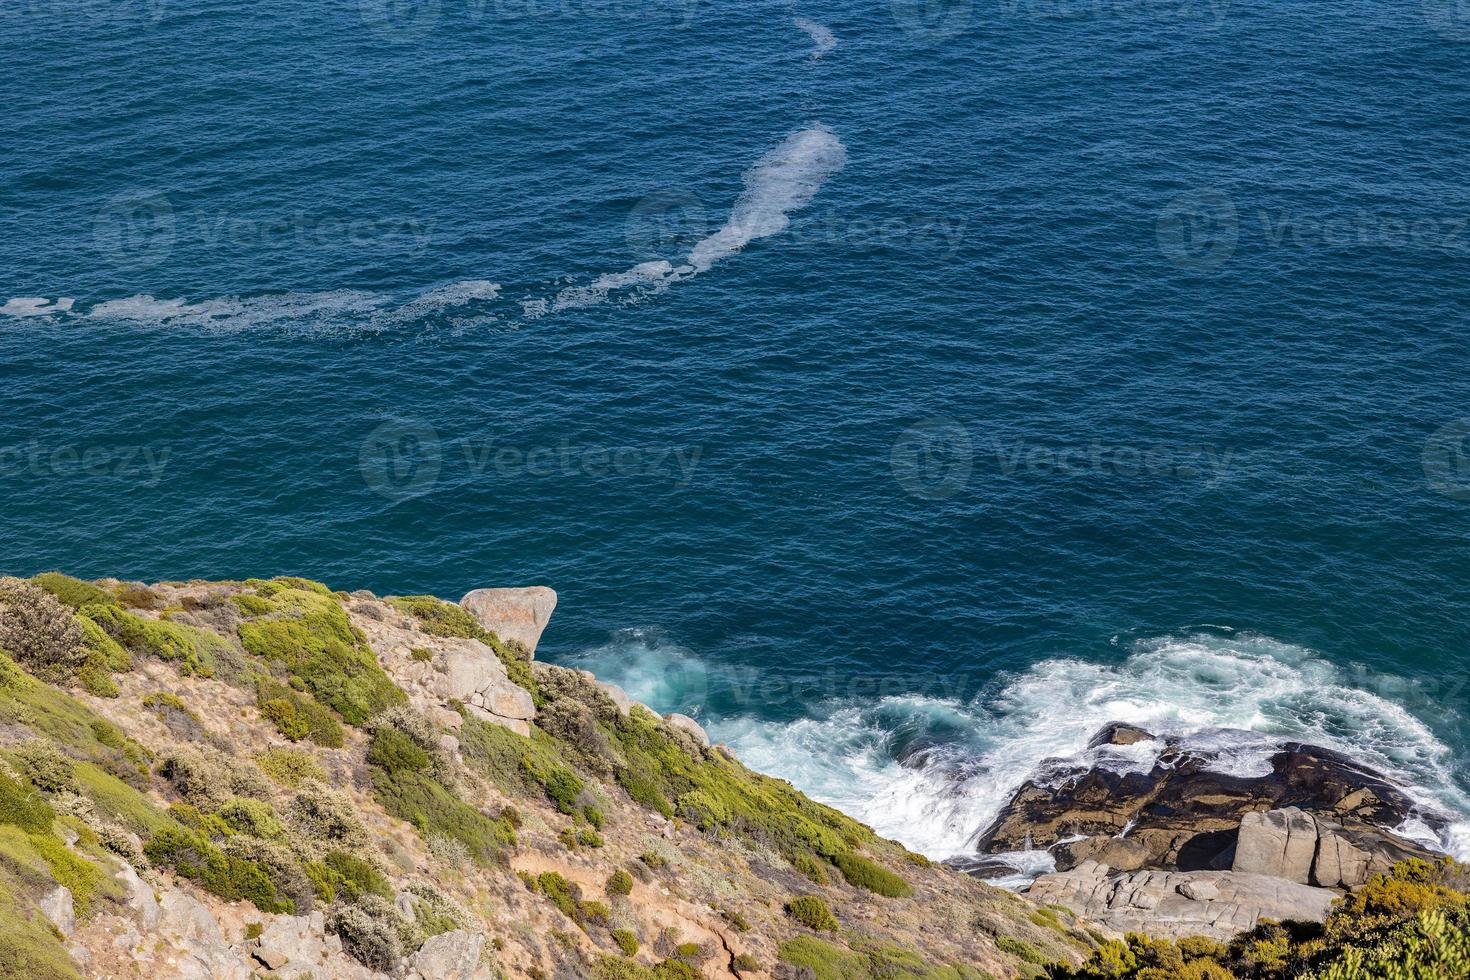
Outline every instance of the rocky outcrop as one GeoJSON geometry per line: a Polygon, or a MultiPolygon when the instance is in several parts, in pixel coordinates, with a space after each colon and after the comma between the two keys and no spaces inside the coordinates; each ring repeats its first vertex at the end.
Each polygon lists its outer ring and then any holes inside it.
{"type": "Polygon", "coordinates": [[[518,644],[533,656],[540,637],[554,610],[557,600],[556,592],[548,587],[538,587],[477,589],[466,594],[458,603],[476,618],[484,628],[504,642],[518,644]]]}
{"type": "Polygon", "coordinates": [[[664,720],[671,726],[690,735],[703,747],[708,748],[711,743],[705,729],[694,719],[686,715],[678,713],[669,713],[664,716],[664,720]]]}
{"type": "Polygon", "coordinates": [[[493,651],[477,640],[443,640],[434,662],[434,670],[426,679],[425,685],[432,694],[444,701],[455,700],[464,702],[473,714],[513,729],[524,735],[529,734],[529,723],[536,713],[530,693],[509,679],[506,668],[493,651]]]}
{"type": "Polygon", "coordinates": [[[1040,847],[1051,848],[1062,872],[1093,859],[1119,870],[1242,870],[1276,875],[1305,884],[1312,880],[1322,826],[1331,832],[1322,846],[1321,882],[1336,877],[1333,887],[1360,884],[1368,868],[1384,868],[1407,856],[1433,857],[1431,853],[1391,832],[1411,815],[1431,823],[1436,819],[1386,778],[1337,752],[1301,743],[1287,743],[1269,756],[1268,771],[1258,776],[1233,775],[1215,752],[1193,749],[1173,739],[1157,738],[1136,727],[1116,724],[1103,729],[1091,742],[1093,765],[1054,762],[1018,791],[978,841],[977,850],[983,855],[1040,847]],[[1141,742],[1159,742],[1159,751],[1149,770],[1139,771],[1136,753],[1141,742]],[[1251,835],[1243,857],[1237,858],[1238,840],[1244,820],[1251,835]],[[1287,815],[1265,822],[1262,815],[1273,810],[1287,815]]]}
{"type": "Polygon", "coordinates": [[[493,649],[476,639],[434,636],[420,631],[414,620],[376,598],[359,598],[351,608],[354,623],[364,632],[386,671],[408,695],[413,706],[439,724],[452,729],[461,725],[461,716],[450,707],[451,702],[463,703],[472,714],[527,736],[536,711],[530,693],[509,678],[507,668],[493,649]]]}
{"type": "Polygon", "coordinates": [[[52,923],[63,936],[70,936],[77,926],[72,893],[68,888],[62,885],[58,885],[44,896],[38,904],[41,911],[52,923]]]}
{"type": "Polygon", "coordinates": [[[1323,922],[1339,893],[1262,874],[1212,871],[1185,872],[1141,871],[1117,875],[1106,865],[1088,860],[1069,872],[1041,876],[1032,886],[1027,896],[1038,902],[1061,904],[1112,932],[1138,931],[1168,937],[1203,935],[1222,940],[1254,927],[1261,919],[1323,922]]]}
{"type": "Polygon", "coordinates": [[[410,959],[409,970],[406,980],[470,980],[476,975],[484,943],[484,935],[463,930],[455,930],[430,937],[410,959]]]}
{"type": "Polygon", "coordinates": [[[1231,870],[1271,875],[1296,882],[1330,888],[1357,888],[1376,875],[1387,872],[1398,861],[1425,855],[1422,849],[1384,833],[1345,829],[1342,825],[1294,807],[1262,813],[1247,813],[1240,824],[1231,870]]]}

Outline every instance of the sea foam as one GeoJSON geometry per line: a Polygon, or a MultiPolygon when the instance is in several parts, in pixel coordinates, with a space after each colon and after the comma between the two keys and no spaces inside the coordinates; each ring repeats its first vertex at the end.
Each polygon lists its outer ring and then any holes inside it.
{"type": "MultiPolygon", "coordinates": [[[[864,702],[840,699],[816,705],[795,721],[773,721],[750,714],[716,716],[700,709],[723,674],[676,645],[632,634],[587,656],[587,666],[657,709],[692,712],[751,767],[789,780],[805,792],[868,823],[881,833],[935,859],[964,856],[1024,780],[1063,774],[1079,764],[1146,773],[1165,746],[1162,740],[1087,750],[1088,739],[1108,721],[1127,721],[1216,756],[1213,769],[1245,776],[1270,772],[1268,760],[1284,741],[1300,740],[1342,751],[1398,781],[1435,821],[1411,820],[1399,832],[1470,859],[1470,798],[1455,782],[1451,749],[1396,697],[1411,699],[1412,686],[1385,678],[1359,684],[1347,672],[1310,650],[1256,635],[1199,633],[1136,640],[1120,663],[1096,663],[1069,657],[1049,658],[999,680],[990,694],[971,702],[906,694],[864,702]],[[1452,821],[1447,832],[1430,828],[1444,819],[1452,821]]],[[[1047,862],[1043,853],[1017,857],[1017,885],[1047,862]]]]}
{"type": "Polygon", "coordinates": [[[789,226],[791,213],[807,206],[828,179],[843,168],[847,159],[846,148],[839,138],[825,126],[817,125],[792,134],[758,160],[743,176],[744,188],[724,226],[694,246],[687,258],[688,264],[700,273],[739,251],[752,241],[778,234],[789,226]]]}
{"type": "Polygon", "coordinates": [[[594,306],[616,298],[631,303],[661,292],[676,283],[708,271],[717,263],[732,256],[754,241],[776,235],[790,227],[790,214],[807,206],[830,177],[844,167],[847,157],[845,145],[831,130],[820,124],[793,133],[757,160],[743,175],[744,188],[725,223],[717,231],[696,243],[680,265],[662,259],[641,263],[623,271],[599,275],[588,284],[564,288],[549,300],[521,300],[525,316],[532,319],[551,313],[594,306]]]}
{"type": "Polygon", "coordinates": [[[805,17],[794,17],[795,26],[807,33],[815,44],[811,55],[812,59],[819,59],[837,46],[837,40],[831,30],[824,25],[805,17]]]}

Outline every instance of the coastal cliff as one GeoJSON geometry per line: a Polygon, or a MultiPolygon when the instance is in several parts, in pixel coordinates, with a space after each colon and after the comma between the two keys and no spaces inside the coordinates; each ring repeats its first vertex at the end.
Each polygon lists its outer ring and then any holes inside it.
{"type": "MultiPolygon", "coordinates": [[[[1381,827],[1407,804],[1386,781],[1303,747],[1290,768],[1303,778],[1229,787],[1176,752],[1147,780],[1084,772],[1028,783],[984,836],[970,871],[1023,845],[1053,853],[1057,868],[1021,896],[911,852],[781,781],[752,772],[689,717],[658,714],[590,674],[534,661],[534,650],[557,601],[550,589],[476,589],[461,601],[339,592],[303,579],[138,584],[52,575],[0,580],[0,976],[200,978],[589,978],[615,980],[1080,977],[1304,977],[1358,948],[1346,925],[1371,913],[1385,942],[1432,912],[1464,925],[1463,871],[1381,827]],[[1268,973],[1258,952],[1278,918],[1303,919],[1268,973]],[[1184,938],[1179,944],[1122,935],[1131,929],[1184,938]],[[1201,918],[1175,914],[1192,903],[1212,911],[1201,918]]],[[[1468,950],[1441,942],[1430,977],[1453,976],[1442,964],[1468,950]]],[[[1117,728],[1104,737],[1122,747],[1154,736],[1117,728]]],[[[1380,973],[1322,973],[1339,980],[1380,973]]]]}
{"type": "Polygon", "coordinates": [[[1102,940],[1062,910],[1041,912],[1023,898],[927,861],[781,782],[750,771],[687,717],[662,717],[588,674],[536,662],[532,652],[556,602],[550,589],[475,591],[459,604],[425,596],[380,597],[291,578],[242,582],[89,583],[55,574],[0,582],[0,976],[373,978],[803,978],[926,977],[956,980],[1041,975],[1045,962],[1081,963],[1102,940]]]}

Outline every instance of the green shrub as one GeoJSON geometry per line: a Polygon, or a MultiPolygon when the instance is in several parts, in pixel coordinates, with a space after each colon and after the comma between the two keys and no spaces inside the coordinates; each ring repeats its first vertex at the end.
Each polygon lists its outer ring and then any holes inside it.
{"type": "Polygon", "coordinates": [[[0,647],[40,678],[53,681],[64,681],[85,664],[88,655],[83,630],[69,609],[48,592],[20,579],[0,577],[0,647]]]}
{"type": "Polygon", "coordinates": [[[177,829],[165,828],[147,842],[144,852],[155,864],[172,868],[177,874],[195,881],[208,891],[230,901],[248,900],[263,912],[294,914],[296,903],[280,893],[270,870],[258,862],[228,855],[199,833],[182,828],[177,829]]]}
{"type": "Polygon", "coordinates": [[[379,868],[372,863],[342,851],[331,851],[322,861],[309,863],[305,868],[315,887],[317,896],[324,901],[330,902],[339,897],[352,902],[364,895],[374,895],[391,900],[393,896],[392,886],[379,868]]]}
{"type": "Polygon", "coordinates": [[[1037,948],[1026,941],[1007,936],[1000,936],[995,939],[997,947],[1003,951],[1019,958],[1024,962],[1039,965],[1047,963],[1047,957],[1037,948]]]}
{"type": "Polygon", "coordinates": [[[22,743],[13,749],[13,758],[18,772],[40,791],[47,793],[76,792],[78,788],[74,762],[59,750],[53,742],[37,739],[22,743]]]}
{"type": "Polygon", "coordinates": [[[631,957],[636,955],[640,947],[639,941],[633,932],[625,929],[619,929],[611,931],[611,937],[624,956],[631,957]]]}
{"type": "Polygon", "coordinates": [[[37,793],[0,771],[0,824],[9,824],[31,833],[49,833],[54,815],[53,810],[37,793]]]}
{"type": "Polygon", "coordinates": [[[115,749],[123,749],[126,743],[125,739],[122,733],[117,727],[102,719],[98,719],[89,724],[94,736],[99,743],[107,747],[115,749]]]}
{"type": "Polygon", "coordinates": [[[813,930],[820,931],[836,931],[840,925],[822,898],[814,895],[805,895],[793,898],[786,903],[785,911],[792,919],[813,930]]]}
{"type": "Polygon", "coordinates": [[[146,619],[115,606],[93,604],[82,607],[80,614],[94,623],[109,637],[132,654],[150,656],[174,662],[183,674],[213,677],[222,666],[232,661],[237,654],[226,641],[212,633],[182,624],[161,620],[146,619]]]}
{"type": "Polygon", "coordinates": [[[581,897],[579,888],[556,872],[548,870],[535,878],[536,890],[545,897],[568,918],[580,922],[577,907],[581,897]]]}
{"type": "MultiPolygon", "coordinates": [[[[857,941],[850,950],[805,934],[780,944],[778,959],[817,980],[895,980],[899,978],[918,980],[995,980],[990,974],[973,967],[962,965],[938,965],[928,962],[915,952],[892,944],[866,940],[857,941]]],[[[742,963],[738,957],[735,965],[741,970],[756,970],[760,966],[751,958],[742,963]]]]}
{"type": "Polygon", "coordinates": [[[272,806],[262,801],[248,798],[235,797],[225,802],[218,812],[219,816],[232,831],[270,841],[282,842],[286,839],[286,830],[272,806]]]}
{"type": "Polygon", "coordinates": [[[309,752],[286,748],[272,748],[256,757],[257,764],[263,773],[274,782],[289,788],[297,788],[308,780],[327,781],[327,773],[309,752]]]}
{"type": "Polygon", "coordinates": [[[242,614],[247,617],[255,617],[269,614],[273,608],[272,604],[267,600],[257,595],[249,593],[243,593],[232,596],[231,600],[242,614]]]}
{"type": "Polygon", "coordinates": [[[759,972],[761,968],[760,960],[748,953],[741,953],[734,957],[732,963],[736,970],[742,972],[759,972]]]}
{"type": "Polygon", "coordinates": [[[340,748],[344,743],[344,734],[341,724],[333,713],[308,694],[301,693],[272,678],[262,678],[257,681],[257,705],[263,717],[272,723],[281,734],[293,742],[308,739],[325,747],[340,748]]]}
{"type": "Polygon", "coordinates": [[[239,625],[238,634],[247,651],[269,662],[280,664],[319,701],[337,711],[351,725],[361,725],[377,712],[405,700],[405,695],[383,671],[359,631],[352,626],[344,609],[332,594],[286,584],[282,579],[265,599],[270,607],[269,612],[239,625]]]}
{"type": "Polygon", "coordinates": [[[458,733],[466,761],[508,794],[520,797],[543,795],[554,803],[559,811],[568,815],[578,813],[578,800],[585,788],[582,781],[563,760],[556,742],[537,730],[528,738],[503,727],[467,716],[458,733]]]}
{"type": "Polygon", "coordinates": [[[609,730],[618,756],[615,778],[634,800],[668,815],[675,812],[705,833],[735,833],[773,848],[791,861],[812,853],[830,859],[874,839],[871,831],[849,818],[802,795],[786,782],[756,774],[719,753],[701,753],[671,733],[662,720],[636,706],[627,718],[619,716],[609,730]]]}
{"type": "Polygon", "coordinates": [[[617,869],[608,879],[606,886],[607,894],[614,896],[627,896],[631,894],[634,882],[631,875],[625,869],[617,869]]]}
{"type": "Polygon", "coordinates": [[[866,889],[882,896],[894,898],[912,896],[912,889],[905,880],[887,869],[864,857],[853,853],[835,855],[832,860],[849,884],[866,889]]]}
{"type": "Polygon", "coordinates": [[[410,650],[411,657],[414,661],[424,663],[432,662],[433,658],[433,653],[426,648],[420,647],[415,647],[410,650]]]}
{"type": "Polygon", "coordinates": [[[75,610],[87,605],[97,604],[106,605],[117,605],[118,601],[113,593],[92,582],[85,581],[57,572],[49,572],[37,575],[30,579],[31,583],[51,594],[63,604],[75,610]]]}
{"type": "Polygon", "coordinates": [[[88,692],[100,697],[116,698],[121,694],[112,676],[114,672],[128,671],[132,668],[132,656],[94,622],[84,617],[77,620],[82,629],[85,658],[77,673],[77,680],[88,692]]]}
{"type": "Polygon", "coordinates": [[[794,868],[800,873],[818,885],[827,885],[831,881],[827,870],[828,865],[812,854],[798,854],[791,862],[794,868]]]}
{"type": "Polygon", "coordinates": [[[482,863],[491,863],[516,844],[515,830],[503,820],[491,818],[458,798],[436,776],[431,756],[397,728],[381,727],[374,734],[368,756],[376,798],[389,814],[413,824],[423,836],[441,835],[457,839],[468,848],[473,858],[482,863]]]}

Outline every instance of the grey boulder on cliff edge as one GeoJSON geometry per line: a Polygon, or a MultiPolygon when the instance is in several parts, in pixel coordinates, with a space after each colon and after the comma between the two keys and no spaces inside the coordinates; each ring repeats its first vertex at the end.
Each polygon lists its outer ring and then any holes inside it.
{"type": "Polygon", "coordinates": [[[532,587],[476,589],[466,594],[460,601],[460,606],[472,614],[484,628],[505,642],[518,644],[532,656],[557,603],[557,593],[550,588],[541,586],[532,587]]]}

